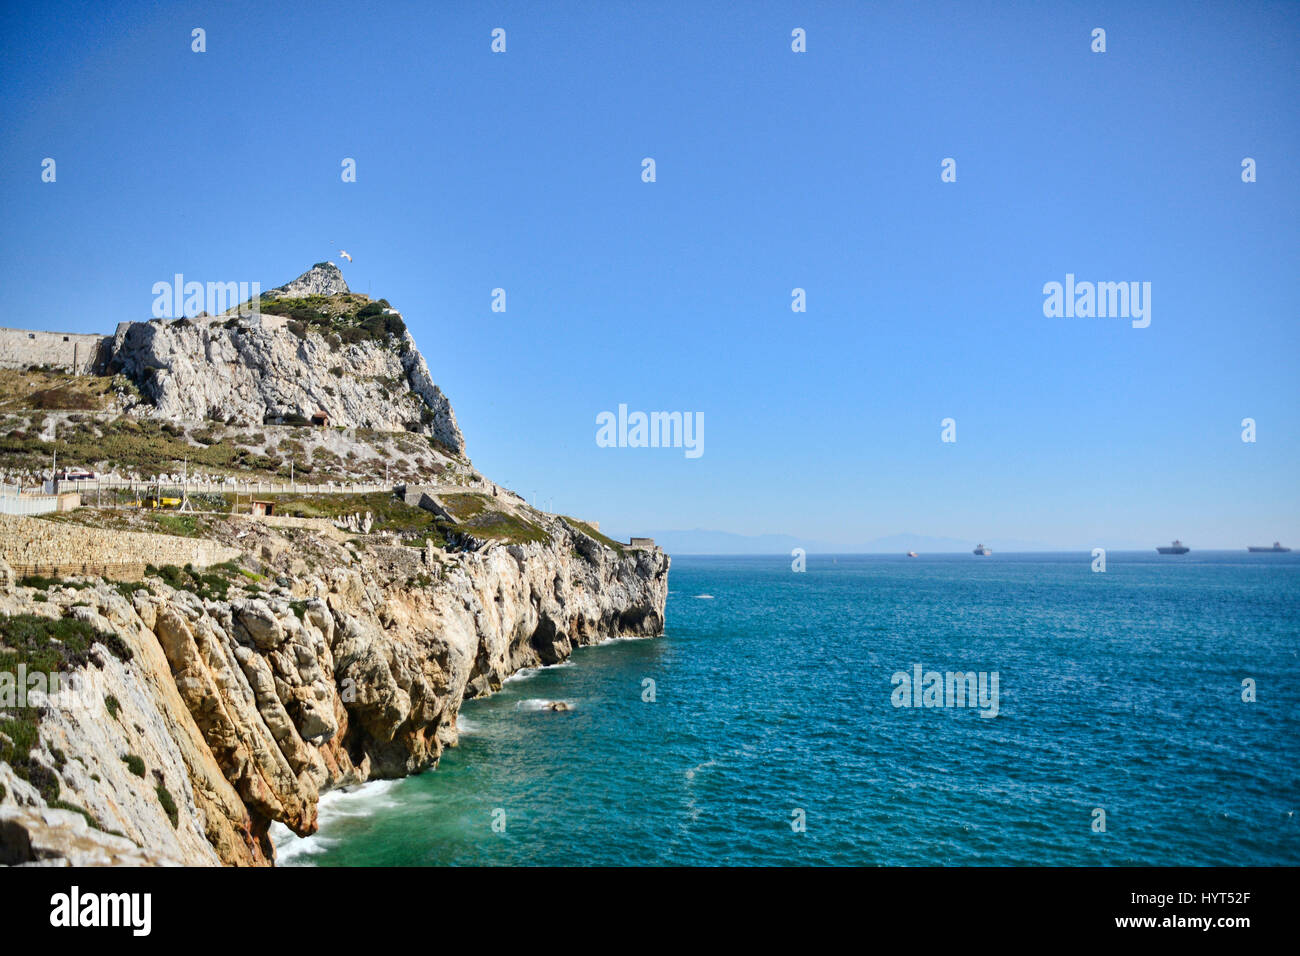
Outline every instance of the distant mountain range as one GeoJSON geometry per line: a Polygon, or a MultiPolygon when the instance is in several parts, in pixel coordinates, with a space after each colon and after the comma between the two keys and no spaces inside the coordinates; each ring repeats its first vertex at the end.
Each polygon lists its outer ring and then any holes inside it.
{"type": "MultiPolygon", "coordinates": [[[[856,544],[833,544],[823,541],[780,534],[744,535],[714,530],[695,529],[637,532],[638,536],[653,537],[658,545],[670,554],[788,554],[797,547],[811,553],[905,553],[910,550],[922,553],[969,552],[979,543],[985,544],[995,552],[1040,551],[1062,550],[1040,542],[992,538],[980,541],[902,533],[873,539],[856,544]]],[[[625,540],[629,535],[619,534],[614,536],[625,540]]]]}

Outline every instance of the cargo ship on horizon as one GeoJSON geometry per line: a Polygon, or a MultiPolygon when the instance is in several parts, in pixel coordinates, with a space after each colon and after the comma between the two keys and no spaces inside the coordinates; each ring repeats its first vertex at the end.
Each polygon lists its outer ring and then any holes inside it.
{"type": "Polygon", "coordinates": [[[1171,554],[1176,555],[1188,553],[1190,549],[1178,540],[1174,540],[1170,546],[1156,547],[1159,554],[1171,554]]]}
{"type": "Polygon", "coordinates": [[[1248,552],[1261,553],[1282,553],[1291,552],[1292,548],[1281,546],[1279,541],[1275,541],[1271,547],[1255,546],[1248,546],[1248,552]]]}
{"type": "Polygon", "coordinates": [[[973,550],[973,554],[979,556],[988,556],[992,554],[992,550],[986,547],[981,543],[973,550]]]}

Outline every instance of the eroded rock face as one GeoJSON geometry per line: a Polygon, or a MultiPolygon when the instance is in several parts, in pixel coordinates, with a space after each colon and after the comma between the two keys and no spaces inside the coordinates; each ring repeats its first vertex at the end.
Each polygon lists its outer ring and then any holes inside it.
{"type": "Polygon", "coordinates": [[[310,295],[331,295],[348,293],[350,291],[340,269],[332,262],[316,263],[309,271],[291,282],[272,290],[272,295],[290,297],[304,297],[310,295]]]}
{"type": "MultiPolygon", "coordinates": [[[[347,344],[316,329],[293,325],[283,316],[264,314],[124,323],[114,337],[108,366],[131,377],[150,404],[135,407],[132,413],[174,421],[200,421],[214,418],[234,424],[260,426],[266,421],[309,419],[323,411],[332,426],[415,432],[429,436],[461,455],[466,447],[449,401],[435,383],[409,331],[347,344]]],[[[276,292],[292,296],[348,292],[340,272],[331,264],[316,267],[276,292]]]]}
{"type": "MultiPolygon", "coordinates": [[[[429,768],[457,738],[456,719],[462,700],[491,693],[521,667],[559,662],[579,646],[612,636],[662,634],[669,558],[659,550],[617,552],[569,528],[550,544],[495,545],[470,553],[418,552],[425,573],[403,576],[365,551],[355,558],[330,537],[309,536],[318,571],[295,575],[290,585],[252,596],[232,587],[227,600],[203,600],[153,579],[127,597],[106,582],[79,591],[50,587],[46,601],[35,602],[30,587],[0,597],[0,614],[75,615],[120,637],[133,654],[124,662],[96,644],[96,661],[82,668],[103,680],[102,692],[86,708],[48,708],[33,757],[58,776],[62,801],[83,807],[105,832],[114,830],[126,843],[105,842],[100,831],[72,834],[66,841],[41,832],[61,822],[38,791],[0,763],[0,842],[28,848],[11,851],[24,860],[126,861],[136,847],[145,862],[265,864],[275,856],[267,831],[274,820],[303,835],[315,832],[320,793],[373,778],[400,776],[429,768]],[[174,826],[156,789],[169,792],[177,814],[174,826]],[[145,776],[133,771],[127,756],[139,757],[145,776]]],[[[301,549],[282,548],[285,561],[303,561],[301,549]]]]}

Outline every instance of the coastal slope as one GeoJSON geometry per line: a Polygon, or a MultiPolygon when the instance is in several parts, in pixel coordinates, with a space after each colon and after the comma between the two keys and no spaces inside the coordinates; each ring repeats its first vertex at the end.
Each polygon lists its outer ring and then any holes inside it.
{"type": "MultiPolygon", "coordinates": [[[[168,440],[199,456],[222,427],[249,430],[228,417],[279,419],[257,427],[308,461],[325,445],[297,437],[328,432],[334,459],[374,469],[362,452],[414,437],[427,440],[429,485],[402,484],[376,493],[267,494],[274,518],[241,510],[237,495],[206,494],[193,514],[163,514],[121,499],[111,506],[34,517],[0,517],[0,863],[267,865],[275,860],[269,827],[277,821],[301,836],[315,832],[320,795],[332,789],[429,770],[457,739],[456,720],[462,701],[492,693],[518,669],[562,662],[576,647],[619,636],[662,634],[670,558],[660,549],[612,542],[589,523],[535,510],[473,469],[448,403],[445,417],[434,407],[441,396],[404,327],[331,353],[327,331],[272,328],[264,338],[247,335],[237,323],[135,323],[118,334],[112,369],[119,402],[59,419],[59,441],[73,448],[77,432],[121,436],[114,453],[128,455],[152,440],[150,431],[133,446],[131,422],[161,422],[168,440]],[[397,429],[386,431],[369,395],[375,361],[407,370],[397,429]],[[327,411],[345,424],[315,429],[283,423],[323,398],[339,398],[327,411]],[[64,689],[42,686],[22,695],[4,673],[57,675],[64,689]],[[331,395],[312,391],[322,361],[348,361],[331,395]],[[245,403],[218,420],[200,407],[217,394],[245,403]]],[[[297,292],[340,294],[334,279],[317,268],[299,279],[297,292]]],[[[315,326],[354,327],[326,310],[315,326]]]]}

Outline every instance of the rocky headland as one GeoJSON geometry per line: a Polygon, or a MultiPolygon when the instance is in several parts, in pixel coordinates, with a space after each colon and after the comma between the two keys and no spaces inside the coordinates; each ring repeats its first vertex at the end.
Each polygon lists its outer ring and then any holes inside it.
{"type": "MultiPolygon", "coordinates": [[[[614,543],[587,522],[538,511],[475,471],[448,403],[396,311],[352,298],[336,269],[324,263],[262,300],[273,312],[129,324],[115,336],[104,403],[58,425],[74,434],[50,439],[74,448],[78,431],[119,438],[114,455],[130,456],[131,423],[154,422],[199,459],[229,431],[282,434],[309,464],[314,443],[299,441],[315,411],[328,414],[331,457],[346,464],[384,442],[421,440],[431,457],[400,487],[366,495],[272,495],[280,520],[246,513],[214,494],[197,513],[157,514],[128,503],[45,516],[5,519],[0,532],[0,863],[262,865],[275,861],[269,827],[277,821],[301,836],[316,831],[319,797],[332,789],[429,770],[457,739],[456,718],[463,700],[492,693],[517,669],[562,662],[574,648],[616,636],[657,636],[663,629],[669,559],[660,549],[614,543]],[[124,563],[103,562],[104,574],[46,573],[32,556],[51,530],[87,538],[80,551],[121,549],[124,563]],[[147,557],[159,533],[202,539],[174,552],[185,565],[145,561],[141,572],[107,573],[147,557]],[[47,674],[46,686],[20,688],[17,676],[47,674]]],[[[221,458],[208,466],[220,478],[221,458]]]]}

